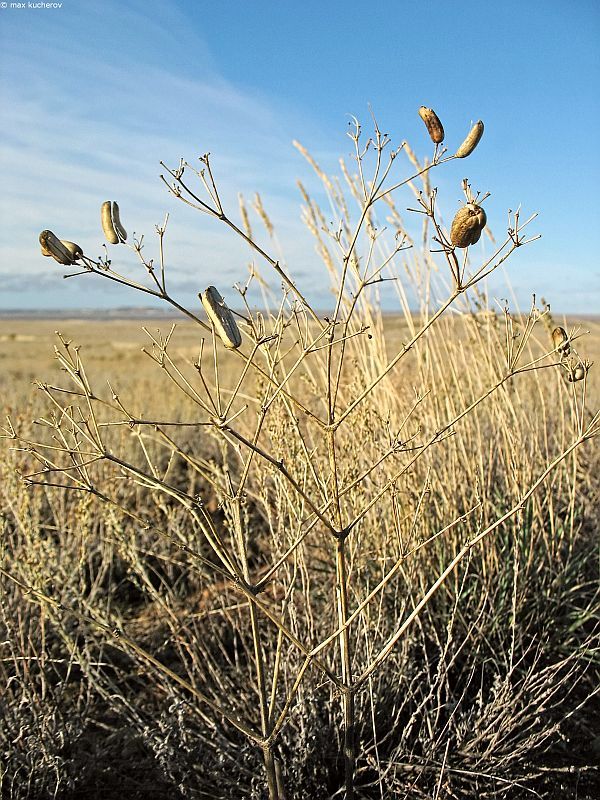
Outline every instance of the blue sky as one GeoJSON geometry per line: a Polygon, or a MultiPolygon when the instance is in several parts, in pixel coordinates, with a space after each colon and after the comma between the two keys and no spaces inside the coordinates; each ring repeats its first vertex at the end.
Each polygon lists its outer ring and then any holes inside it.
{"type": "MultiPolygon", "coordinates": [[[[2,109],[0,227],[0,308],[104,307],[144,303],[138,295],[89,276],[63,281],[61,267],[40,256],[36,237],[44,227],[81,243],[90,256],[101,252],[99,206],[104,199],[118,198],[126,228],[144,234],[151,253],[154,227],[170,211],[167,253],[174,294],[188,302],[210,282],[226,287],[245,279],[250,253],[227,230],[172,199],[158,179],[160,159],[172,164],[210,151],[226,205],[237,219],[237,192],[250,199],[259,190],[275,225],[288,268],[321,307],[328,305],[327,280],[311,239],[301,224],[297,178],[316,191],[316,179],[290,142],[295,138],[304,143],[328,172],[336,171],[339,156],[349,157],[351,143],[345,134],[350,113],[368,125],[370,102],[381,126],[397,144],[406,138],[420,156],[430,155],[430,143],[416,112],[422,103],[436,108],[445,125],[448,146],[459,145],[472,120],[483,119],[487,127],[482,142],[469,160],[452,163],[432,176],[447,220],[461,199],[460,181],[468,175],[474,187],[493,193],[486,202],[489,224],[498,237],[506,226],[506,210],[522,204],[524,212],[540,212],[534,228],[543,239],[517,253],[506,272],[520,304],[526,306],[533,291],[562,312],[600,312],[600,270],[594,238],[599,230],[599,169],[600,5],[592,0],[458,4],[451,2],[360,2],[212,1],[64,0],[59,8],[0,8],[0,98],[2,109]]],[[[507,295],[500,275],[491,286],[492,294],[507,295]]],[[[397,197],[399,208],[414,204],[409,193],[397,197]]],[[[135,269],[131,254],[118,247],[118,256],[135,269]]]]}

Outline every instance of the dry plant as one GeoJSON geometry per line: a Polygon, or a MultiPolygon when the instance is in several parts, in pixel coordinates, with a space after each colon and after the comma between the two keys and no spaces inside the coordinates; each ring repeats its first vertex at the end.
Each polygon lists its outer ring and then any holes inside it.
{"type": "MultiPolygon", "coordinates": [[[[570,718],[596,696],[598,605],[584,504],[596,490],[590,480],[591,449],[579,449],[600,433],[600,415],[588,406],[588,362],[578,354],[580,331],[556,328],[547,306],[522,315],[488,307],[483,282],[529,240],[519,211],[510,212],[506,236],[480,261],[472,249],[486,226],[484,200],[464,181],[465,202],[447,231],[429,175],[447,162],[470,155],[484,131],[479,121],[453,156],[442,145],[444,130],[433,110],[420,110],[435,146],[432,158],[421,163],[406,143],[394,149],[377,125],[366,142],[357,120],[350,127],[355,163],[330,178],[299,144],[320,180],[327,211],[301,185],[303,216],[329,275],[335,301],[326,317],[313,307],[284,264],[260,245],[241,195],[241,227],[225,211],[209,155],[165,169],[164,182],[173,196],[230,228],[283,283],[279,297],[254,262],[232,312],[215,286],[201,293],[207,317],[180,304],[168,289],[165,244],[167,221],[158,228],[158,267],[139,238],[127,241],[116,202],[104,202],[101,219],[108,242],[134,250],[148,281],[119,272],[113,256],[93,260],[77,245],[43,232],[42,251],[90,278],[97,275],[161,299],[198,325],[198,357],[193,363],[178,352],[176,329],[148,332],[147,355],[164,381],[143,392],[132,379],[130,396],[97,386],[78,347],[60,333],[54,353],[67,381],[38,384],[47,408],[30,427],[24,417],[7,422],[5,434],[27,465],[26,494],[8,468],[2,562],[5,691],[33,715],[4,749],[6,796],[45,791],[62,769],[92,696],[131,728],[184,796],[298,798],[526,796],[548,773],[558,777],[564,765],[543,760],[570,718]],[[390,288],[404,315],[401,340],[381,310],[380,293],[390,288]],[[411,234],[397,209],[402,190],[412,192],[422,231],[411,234]],[[407,156],[408,177],[393,177],[402,156],[407,156]],[[46,701],[55,711],[42,719],[34,710],[46,701]],[[260,310],[249,299],[256,286],[262,295],[260,310]],[[60,719],[66,700],[78,713],[60,719]],[[264,779],[257,769],[255,753],[261,753],[264,779]]],[[[252,205],[270,240],[275,233],[259,195],[252,205]]],[[[117,739],[124,723],[106,727],[117,739]]],[[[4,722],[13,735],[19,716],[4,722]]]]}

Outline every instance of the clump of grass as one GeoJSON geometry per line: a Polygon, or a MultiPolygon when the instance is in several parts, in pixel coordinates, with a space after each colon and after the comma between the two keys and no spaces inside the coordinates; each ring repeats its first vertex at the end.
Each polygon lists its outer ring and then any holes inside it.
{"type": "MultiPolygon", "coordinates": [[[[141,392],[135,381],[104,389],[88,371],[81,349],[61,334],[54,352],[67,381],[38,384],[46,406],[32,425],[10,418],[4,434],[17,446],[2,465],[5,525],[0,573],[5,594],[1,622],[9,651],[0,668],[7,701],[0,741],[5,755],[4,783],[12,797],[26,797],[35,775],[37,794],[65,792],[86,782],[110,788],[113,776],[72,771],[75,753],[101,738],[107,758],[126,741],[131,761],[144,767],[137,788],[153,774],[185,796],[276,798],[309,797],[519,797],[579,766],[585,782],[591,764],[555,756],[566,736],[589,737],[587,710],[597,695],[598,616],[597,557],[589,508],[598,494],[596,454],[589,446],[600,430],[600,415],[589,407],[588,372],[577,330],[557,343],[549,308],[533,305],[527,314],[488,308],[484,279],[528,242],[519,213],[512,214],[506,236],[490,257],[473,254],[487,216],[477,213],[477,234],[459,242],[445,230],[429,173],[465,152],[447,156],[436,126],[432,160],[421,163],[405,143],[396,150],[376,126],[366,143],[358,121],[349,133],[356,153],[354,171],[342,163],[341,178],[328,176],[300,145],[321,180],[329,206],[327,216],[303,186],[304,218],[331,279],[334,301],[330,314],[318,313],[288,271],[258,241],[241,198],[242,228],[224,210],[208,155],[198,171],[183,161],[163,179],[172,194],[225,225],[250,245],[284,284],[277,302],[256,266],[240,292],[236,316],[209,286],[209,322],[169,293],[163,243],[167,224],[158,227],[158,272],[137,239],[131,245],[149,281],[118,272],[113,258],[95,261],[78,251],[81,270],[160,298],[197,326],[199,353],[195,361],[177,352],[177,330],[149,331],[146,353],[158,374],[150,392],[141,392]],[[415,195],[424,249],[412,247],[418,232],[403,223],[395,197],[407,186],[415,195]],[[405,318],[395,327],[382,314],[380,293],[394,290],[405,318]],[[27,758],[18,744],[18,728],[34,731],[27,758]],[[408,177],[392,177],[404,152],[410,165],[408,177]],[[264,302],[259,310],[249,298],[258,281],[264,302]],[[24,487],[12,471],[18,457],[26,476],[24,487]],[[77,709],[63,726],[58,708],[77,709]]],[[[253,205],[270,238],[273,227],[259,198],[253,205]]],[[[463,182],[468,209],[486,200],[463,182]]]]}

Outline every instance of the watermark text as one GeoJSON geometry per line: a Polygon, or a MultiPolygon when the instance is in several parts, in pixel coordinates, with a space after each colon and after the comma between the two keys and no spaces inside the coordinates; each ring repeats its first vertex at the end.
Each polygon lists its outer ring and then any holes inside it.
{"type": "Polygon", "coordinates": [[[27,1],[27,0],[24,2],[5,2],[7,1],[0,2],[0,9],[32,9],[36,10],[45,9],[58,9],[62,8],[63,4],[62,2],[36,2],[36,0],[27,1]]]}

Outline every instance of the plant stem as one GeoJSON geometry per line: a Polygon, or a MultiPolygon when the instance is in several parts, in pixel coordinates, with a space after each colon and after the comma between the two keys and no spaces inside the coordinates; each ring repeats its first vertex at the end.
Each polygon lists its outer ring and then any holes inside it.
{"type": "MultiPolygon", "coordinates": [[[[261,731],[263,738],[262,750],[267,782],[269,800],[279,800],[279,794],[272,745],[269,739],[271,728],[269,705],[269,699],[266,685],[264,656],[262,644],[260,638],[260,628],[256,604],[251,598],[250,605],[250,616],[256,671],[258,697],[260,709],[261,731]]],[[[248,554],[244,537],[240,511],[240,497],[238,493],[235,499],[234,507],[235,513],[235,526],[239,539],[240,554],[243,564],[244,579],[249,583],[250,577],[248,559],[248,554]]]]}
{"type": "Polygon", "coordinates": [[[342,670],[342,681],[344,685],[342,700],[344,723],[344,763],[346,794],[346,800],[354,800],[354,770],[355,756],[354,733],[355,726],[354,717],[354,693],[351,685],[352,677],[349,630],[346,624],[348,613],[348,580],[346,564],[346,546],[347,532],[343,532],[342,513],[340,501],[335,439],[336,432],[332,425],[334,419],[331,401],[331,350],[328,350],[328,390],[329,420],[330,426],[327,439],[330,469],[333,483],[334,510],[338,531],[336,539],[336,584],[338,625],[340,629],[339,646],[342,670]]]}
{"type": "MultiPolygon", "coordinates": [[[[342,697],[344,720],[344,759],[346,794],[346,800],[353,800],[354,794],[355,739],[355,721],[354,692],[351,685],[352,677],[350,645],[348,627],[344,627],[339,636],[340,653],[342,664],[342,680],[349,688],[344,690],[342,697]]],[[[338,623],[340,627],[344,626],[348,615],[347,570],[346,565],[346,541],[344,537],[337,540],[336,553],[337,594],[338,623]]]]}
{"type": "MultiPolygon", "coordinates": [[[[256,669],[261,720],[261,731],[264,739],[267,740],[269,736],[269,721],[268,702],[264,670],[264,663],[257,612],[255,606],[251,601],[250,606],[250,612],[253,642],[255,653],[256,669]]],[[[264,744],[262,748],[269,795],[269,800],[279,800],[274,758],[270,744],[264,744]]]]}
{"type": "Polygon", "coordinates": [[[269,796],[269,800],[280,800],[274,756],[270,745],[265,745],[263,748],[263,755],[266,773],[269,796]]]}

